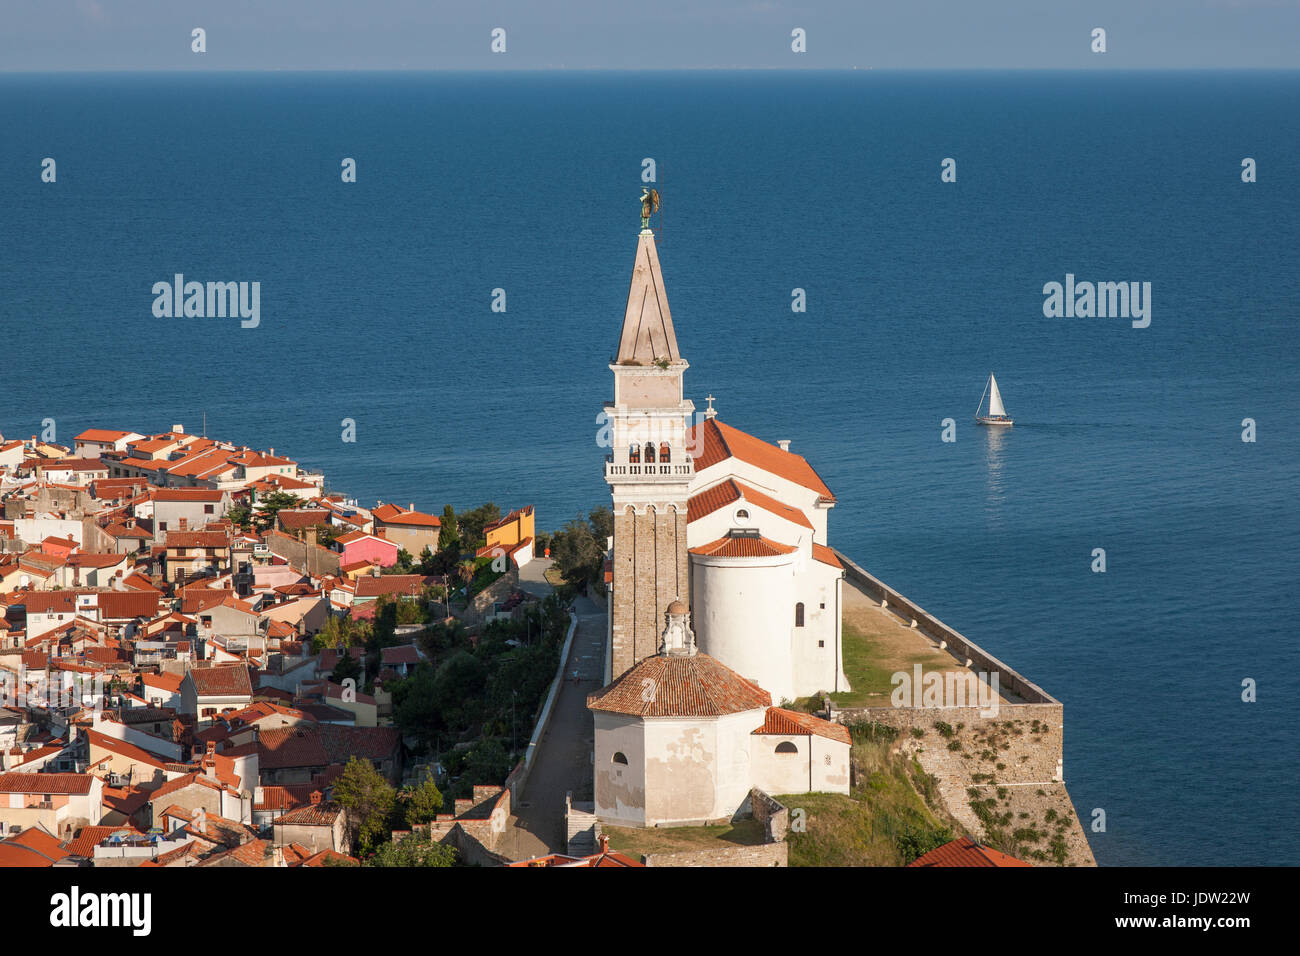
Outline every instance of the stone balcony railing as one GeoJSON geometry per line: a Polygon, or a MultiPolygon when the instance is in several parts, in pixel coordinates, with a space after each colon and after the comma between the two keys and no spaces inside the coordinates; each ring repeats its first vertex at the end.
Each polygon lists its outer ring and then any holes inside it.
{"type": "Polygon", "coordinates": [[[688,457],[684,463],[614,463],[612,456],[606,456],[605,469],[606,478],[613,476],[637,476],[649,481],[668,479],[672,480],[694,474],[693,461],[688,457]]]}

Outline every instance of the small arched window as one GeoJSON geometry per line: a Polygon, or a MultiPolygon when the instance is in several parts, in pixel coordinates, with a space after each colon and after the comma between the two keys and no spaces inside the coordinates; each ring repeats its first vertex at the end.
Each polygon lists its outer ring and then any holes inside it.
{"type": "Polygon", "coordinates": [[[640,462],[640,450],[639,446],[635,444],[631,444],[629,448],[629,462],[635,464],[640,462]]]}
{"type": "Polygon", "coordinates": [[[776,745],[775,752],[778,755],[798,755],[798,748],[794,743],[786,741],[776,745]]]}
{"type": "Polygon", "coordinates": [[[655,447],[652,443],[647,442],[645,446],[645,459],[646,463],[651,464],[655,463],[655,447]]]}
{"type": "Polygon", "coordinates": [[[661,463],[670,463],[671,455],[669,444],[665,442],[660,444],[659,455],[659,459],[661,463]]]}
{"type": "Polygon", "coordinates": [[[612,762],[616,764],[624,765],[624,766],[628,765],[628,761],[624,753],[620,752],[615,752],[612,758],[612,762]]]}
{"type": "Polygon", "coordinates": [[[795,605],[795,627],[804,627],[805,619],[804,605],[801,601],[795,605]]]}

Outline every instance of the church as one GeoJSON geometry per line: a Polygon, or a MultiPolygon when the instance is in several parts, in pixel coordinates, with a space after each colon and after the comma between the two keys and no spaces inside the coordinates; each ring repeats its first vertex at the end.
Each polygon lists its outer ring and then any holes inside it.
{"type": "Polygon", "coordinates": [[[609,586],[605,686],[587,699],[595,721],[595,810],[605,822],[639,826],[688,825],[732,817],[754,786],[771,793],[849,792],[849,735],[845,727],[788,708],[798,698],[850,689],[843,670],[841,638],[843,567],[827,542],[827,518],[836,498],[809,463],[782,441],[772,444],[719,421],[711,404],[699,418],[683,387],[688,364],[679,352],[647,206],[642,221],[618,351],[613,363],[614,397],[605,407],[610,452],[604,461],[615,520],[607,576],[609,586]]]}

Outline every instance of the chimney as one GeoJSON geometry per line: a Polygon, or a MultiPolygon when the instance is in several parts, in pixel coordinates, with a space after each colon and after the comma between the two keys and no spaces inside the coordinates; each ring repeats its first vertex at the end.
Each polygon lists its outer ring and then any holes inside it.
{"type": "Polygon", "coordinates": [[[179,434],[184,432],[183,425],[179,424],[173,424],[171,427],[172,432],[179,434]]]}
{"type": "Polygon", "coordinates": [[[275,450],[272,446],[268,451],[269,456],[274,456],[275,454],[275,450]]]}
{"type": "Polygon", "coordinates": [[[602,833],[598,837],[599,852],[603,854],[609,852],[609,838],[607,834],[602,833]]]}
{"type": "Polygon", "coordinates": [[[777,443],[781,450],[787,452],[789,451],[790,441],[788,438],[783,440],[778,440],[777,443]]]}
{"type": "Polygon", "coordinates": [[[413,512],[415,511],[414,505],[413,502],[408,504],[408,511],[413,512]]]}
{"type": "Polygon", "coordinates": [[[318,790],[313,790],[310,796],[311,805],[315,806],[320,804],[322,799],[322,793],[318,790]]]}

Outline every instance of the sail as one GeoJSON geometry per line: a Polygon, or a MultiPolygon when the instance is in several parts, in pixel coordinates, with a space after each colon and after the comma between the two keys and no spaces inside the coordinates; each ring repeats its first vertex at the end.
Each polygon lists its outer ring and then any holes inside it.
{"type": "Polygon", "coordinates": [[[995,417],[1006,416],[1006,411],[995,379],[991,374],[990,379],[989,410],[989,417],[995,417]]]}

